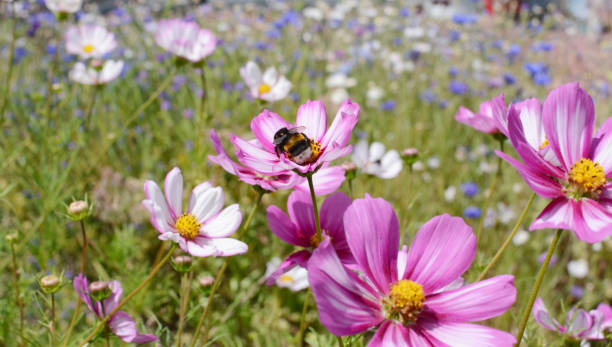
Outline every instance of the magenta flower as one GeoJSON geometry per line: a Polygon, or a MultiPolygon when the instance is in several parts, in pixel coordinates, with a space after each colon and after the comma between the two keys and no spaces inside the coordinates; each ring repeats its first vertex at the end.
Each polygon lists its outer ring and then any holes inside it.
{"type": "Polygon", "coordinates": [[[165,197],[155,182],[146,180],[144,187],[146,198],[142,203],[151,215],[151,223],[160,232],[159,239],[177,242],[182,250],[194,256],[200,257],[215,256],[228,256],[245,253],[248,247],[244,242],[227,237],[235,232],[241,223],[242,217],[238,204],[234,204],[223,209],[224,203],[224,194],[221,187],[214,187],[208,182],[201,183],[193,189],[186,212],[182,209],[183,179],[180,169],[175,167],[167,175],[164,182],[165,197]]]}
{"type": "MultiPolygon", "coordinates": [[[[267,285],[273,285],[277,279],[297,265],[305,267],[311,255],[312,250],[318,246],[320,241],[316,236],[316,228],[311,197],[308,193],[295,191],[290,194],[287,203],[288,216],[277,206],[272,205],[268,207],[267,212],[268,223],[271,231],[282,240],[288,243],[305,249],[293,253],[286,258],[276,271],[267,278],[267,285]]],[[[332,247],[337,253],[343,263],[349,264],[355,262],[346,243],[345,232],[341,217],[351,203],[351,199],[345,194],[340,191],[329,196],[323,203],[319,212],[320,216],[320,224],[324,234],[328,235],[331,239],[332,247]]]]}
{"type": "Polygon", "coordinates": [[[158,45],[167,51],[177,56],[185,59],[193,63],[199,62],[211,54],[214,50],[216,46],[216,38],[210,31],[200,28],[196,22],[179,19],[164,19],[157,22],[157,30],[155,34],[155,40],[158,45]]]}
{"type": "Polygon", "coordinates": [[[314,251],[308,264],[309,280],[318,307],[320,321],[333,334],[339,336],[353,335],[378,327],[368,346],[508,346],[514,344],[515,338],[508,333],[481,325],[466,323],[484,320],[501,315],[515,302],[516,292],[511,275],[498,276],[479,282],[456,288],[460,277],[472,263],[476,250],[476,239],[470,228],[461,218],[444,215],[435,217],[420,228],[407,253],[399,252],[400,263],[398,263],[399,227],[397,218],[390,204],[381,198],[374,199],[368,195],[363,199],[356,199],[346,211],[343,218],[348,245],[357,263],[352,270],[343,265],[327,237],[314,251]]]}
{"type": "Polygon", "coordinates": [[[573,308],[567,313],[565,325],[560,325],[555,319],[551,318],[544,304],[542,299],[538,297],[535,302],[532,310],[535,320],[543,327],[549,330],[554,331],[573,339],[588,340],[601,340],[605,339],[605,330],[612,331],[612,307],[606,304],[600,304],[595,310],[587,311],[580,309],[573,308]]]}
{"type": "Polygon", "coordinates": [[[503,132],[498,126],[496,118],[501,117],[506,113],[506,105],[504,99],[504,95],[503,93],[497,97],[495,97],[488,101],[482,103],[478,113],[475,113],[461,106],[454,119],[459,122],[467,125],[481,132],[492,134],[503,132]]]}
{"type": "MultiPolygon", "coordinates": [[[[121,299],[123,291],[119,282],[115,280],[108,283],[111,293],[109,297],[103,300],[103,307],[100,301],[93,302],[90,296],[87,278],[82,274],[80,274],[73,279],[73,287],[81,299],[94,314],[100,319],[103,319],[107,316],[102,312],[110,312],[114,310],[121,299]]],[[[118,311],[110,317],[107,324],[110,330],[122,340],[128,343],[145,343],[158,340],[157,336],[150,334],[139,334],[136,328],[136,324],[132,317],[127,313],[122,311],[118,311]]]]}
{"type": "MultiPolygon", "coordinates": [[[[301,191],[309,192],[309,187],[306,178],[302,177],[291,171],[286,171],[271,175],[260,172],[253,168],[248,166],[248,161],[243,165],[232,160],[222,145],[218,135],[214,129],[210,133],[210,138],[217,155],[215,156],[209,155],[209,160],[219,165],[229,173],[236,176],[245,183],[252,185],[257,185],[263,189],[270,191],[275,191],[278,189],[290,189],[294,188],[301,191]]],[[[317,171],[313,176],[313,183],[316,195],[326,195],[336,191],[345,179],[345,170],[339,166],[326,166],[317,171]]],[[[250,141],[257,146],[262,147],[256,140],[250,141]]]]}
{"type": "Polygon", "coordinates": [[[511,141],[523,163],[497,150],[496,154],[514,166],[529,186],[539,195],[553,200],[530,226],[530,230],[549,228],[558,228],[572,230],[578,239],[591,243],[600,241],[612,234],[612,183],[607,181],[612,175],[612,133],[605,127],[593,137],[594,119],[594,108],[592,99],[576,82],[556,88],[548,95],[542,109],[541,118],[542,128],[537,132],[538,112],[531,113],[531,120],[535,125],[525,126],[524,113],[511,106],[508,113],[508,132],[511,141]]]}
{"type": "Polygon", "coordinates": [[[350,153],[352,148],[348,143],[353,129],[357,122],[360,108],[357,103],[351,102],[349,98],[340,107],[330,127],[327,127],[327,113],[324,105],[320,100],[308,101],[299,107],[295,124],[291,124],[282,119],[279,115],[265,110],[251,121],[251,128],[258,142],[246,141],[234,136],[230,139],[239,150],[237,157],[243,164],[268,175],[275,175],[296,169],[303,173],[315,171],[319,167],[334,160],[350,153]],[[275,134],[282,128],[292,129],[299,127],[301,133],[305,134],[312,142],[312,155],[300,164],[298,160],[285,153],[277,153],[274,142],[275,134]]]}

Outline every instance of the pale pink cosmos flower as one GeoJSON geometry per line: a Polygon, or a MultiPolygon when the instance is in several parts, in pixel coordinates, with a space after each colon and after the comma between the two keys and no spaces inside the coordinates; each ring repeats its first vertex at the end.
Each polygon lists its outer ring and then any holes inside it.
{"type": "Polygon", "coordinates": [[[587,311],[580,309],[573,308],[567,313],[565,325],[559,324],[557,320],[553,319],[549,314],[544,304],[542,299],[538,297],[535,302],[532,310],[535,320],[543,327],[549,330],[554,331],[573,339],[586,340],[601,340],[605,339],[605,331],[612,331],[612,306],[602,303],[594,310],[587,311]]]}
{"type": "Polygon", "coordinates": [[[216,46],[216,38],[210,31],[200,28],[196,22],[179,19],[165,19],[158,22],[157,29],[154,36],[157,44],[165,50],[177,56],[185,59],[193,63],[199,62],[211,54],[214,50],[216,46]]]}
{"type": "MultiPolygon", "coordinates": [[[[311,196],[306,192],[295,191],[290,194],[287,203],[288,216],[279,207],[272,205],[268,207],[267,212],[268,225],[272,233],[282,240],[293,245],[304,248],[289,255],[267,279],[267,284],[272,285],[284,274],[297,266],[305,267],[314,249],[318,246],[320,241],[316,236],[316,229],[311,196]]],[[[346,242],[345,232],[341,217],[351,203],[351,199],[342,192],[336,192],[325,199],[319,212],[320,222],[322,233],[329,236],[332,240],[332,244],[344,264],[355,263],[346,242]]]]}
{"type": "MultiPolygon", "coordinates": [[[[229,173],[236,176],[242,181],[251,185],[256,185],[267,191],[275,191],[278,189],[295,189],[300,191],[309,192],[309,187],[306,178],[302,177],[291,171],[287,171],[277,174],[269,175],[258,171],[250,167],[234,161],[229,155],[221,143],[220,139],[214,128],[210,133],[210,138],[217,155],[209,155],[209,160],[219,165],[229,173]]],[[[313,175],[313,184],[316,195],[326,195],[332,193],[337,190],[345,179],[345,170],[339,166],[327,166],[322,168],[313,175]]],[[[256,140],[250,142],[256,143],[256,140]]]]}
{"type": "Polygon", "coordinates": [[[245,253],[248,247],[244,242],[227,237],[235,232],[241,223],[242,217],[238,204],[234,204],[223,209],[224,203],[224,193],[221,187],[213,187],[208,181],[197,185],[192,191],[188,206],[185,213],[182,206],[183,186],[183,179],[180,169],[175,167],[167,175],[164,182],[165,196],[154,181],[146,181],[144,187],[146,198],[142,203],[151,215],[150,220],[154,227],[160,232],[159,239],[177,242],[182,250],[194,256],[200,257],[215,256],[228,256],[245,253]]]}
{"type": "Polygon", "coordinates": [[[506,107],[503,92],[502,94],[488,101],[484,102],[480,105],[479,112],[475,113],[468,109],[461,106],[454,119],[459,122],[467,125],[481,132],[485,133],[494,134],[502,132],[495,118],[503,116],[506,112],[506,107]]]}
{"type": "Polygon", "coordinates": [[[234,144],[239,150],[238,157],[242,163],[263,173],[273,175],[296,169],[302,173],[311,172],[324,165],[351,152],[352,146],[348,144],[352,131],[358,120],[359,105],[347,99],[340,107],[330,127],[327,126],[327,113],[324,105],[320,100],[308,101],[298,109],[295,124],[288,123],[277,114],[265,110],[252,120],[251,128],[258,141],[254,143],[235,137],[231,139],[234,144]],[[312,155],[307,158],[292,158],[286,153],[277,153],[274,142],[276,133],[283,128],[291,129],[296,128],[312,141],[311,151],[312,155]]]}
{"type": "MultiPolygon", "coordinates": [[[[121,299],[123,292],[121,285],[117,280],[108,282],[111,293],[109,297],[103,300],[103,302],[97,301],[93,302],[90,296],[88,280],[83,274],[79,274],[73,280],[73,287],[82,301],[86,304],[90,311],[94,313],[99,319],[103,319],[107,316],[103,312],[109,313],[114,310],[121,299]]],[[[150,334],[139,334],[137,330],[135,321],[129,314],[123,311],[118,311],[110,317],[107,324],[110,330],[122,340],[128,343],[145,343],[158,340],[157,336],[150,334]]]]}
{"type": "Polygon", "coordinates": [[[98,59],[109,53],[116,48],[117,44],[114,34],[110,32],[103,26],[90,24],[81,24],[76,26],[72,26],[65,32],[66,50],[68,53],[78,55],[81,59],[98,58],[98,59]]]}
{"type": "Polygon", "coordinates": [[[460,218],[443,215],[432,218],[417,233],[408,252],[398,252],[399,240],[399,223],[391,205],[383,199],[367,196],[363,199],[356,199],[346,211],[343,217],[347,243],[358,265],[349,269],[341,262],[328,237],[315,249],[308,263],[309,280],[318,308],[320,321],[330,332],[337,336],[355,335],[371,329],[377,330],[367,346],[462,346],[497,347],[512,346],[516,340],[511,334],[485,326],[468,323],[485,320],[501,315],[515,302],[516,292],[511,275],[498,276],[482,281],[461,286],[461,275],[468,269],[474,258],[476,250],[476,239],[470,227],[460,218]]]}
{"type": "Polygon", "coordinates": [[[95,66],[87,65],[82,62],[78,62],[74,65],[69,74],[70,79],[78,83],[88,85],[98,85],[105,84],[117,78],[120,74],[124,66],[124,62],[120,60],[108,60],[103,62],[101,66],[95,66]]]}
{"type": "Polygon", "coordinates": [[[285,98],[288,94],[292,86],[291,82],[286,79],[285,76],[279,74],[275,67],[269,67],[262,73],[258,65],[255,62],[249,61],[240,70],[240,74],[248,87],[253,98],[270,102],[274,102],[285,98]]]}
{"type": "MultiPolygon", "coordinates": [[[[547,97],[541,111],[541,129],[533,125],[525,125],[524,113],[511,106],[508,113],[508,129],[509,137],[517,153],[523,162],[515,159],[502,152],[495,153],[512,165],[536,194],[553,200],[530,226],[530,230],[553,228],[572,230],[579,240],[594,243],[602,240],[612,234],[612,183],[608,181],[612,176],[612,133],[604,126],[594,137],[594,106],[591,98],[576,82],[557,87],[547,97]]],[[[534,125],[538,125],[539,112],[535,111],[529,116],[534,125]]]]}
{"type": "Polygon", "coordinates": [[[74,13],[80,10],[82,4],[82,0],[45,0],[45,4],[49,10],[55,13],[74,13]]]}

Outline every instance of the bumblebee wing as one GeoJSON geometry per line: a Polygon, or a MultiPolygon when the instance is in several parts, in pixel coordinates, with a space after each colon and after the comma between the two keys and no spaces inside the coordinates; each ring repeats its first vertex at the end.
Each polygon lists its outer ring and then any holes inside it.
{"type": "Polygon", "coordinates": [[[273,140],[273,144],[276,146],[277,146],[282,143],[285,138],[285,136],[281,136],[281,137],[276,138],[273,140]]]}
{"type": "Polygon", "coordinates": [[[300,126],[289,129],[290,134],[291,133],[301,133],[305,131],[306,129],[306,127],[304,126],[300,126]]]}

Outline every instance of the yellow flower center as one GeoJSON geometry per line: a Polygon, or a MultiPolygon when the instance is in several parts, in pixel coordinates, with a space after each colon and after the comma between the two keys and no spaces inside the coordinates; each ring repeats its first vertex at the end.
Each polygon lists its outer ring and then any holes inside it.
{"type": "Polygon", "coordinates": [[[271,91],[271,86],[265,83],[263,83],[259,86],[258,91],[258,93],[261,95],[265,94],[271,91]]]}
{"type": "Polygon", "coordinates": [[[89,44],[83,46],[83,51],[86,53],[91,53],[94,49],[95,47],[93,45],[89,44]]]}
{"type": "Polygon", "coordinates": [[[189,213],[183,213],[178,219],[175,224],[175,228],[181,236],[188,240],[194,239],[199,233],[201,225],[194,216],[189,213]]]}
{"type": "Polygon", "coordinates": [[[387,304],[392,317],[400,320],[404,324],[411,323],[415,323],[423,308],[423,303],[425,299],[425,296],[422,285],[409,280],[401,280],[391,286],[387,304]]]}
{"type": "Polygon", "coordinates": [[[589,159],[583,158],[572,166],[569,175],[569,181],[573,188],[573,192],[577,193],[581,195],[599,194],[606,183],[606,177],[603,169],[598,162],[594,162],[589,159]]]}
{"type": "Polygon", "coordinates": [[[311,236],[310,242],[311,246],[315,248],[319,246],[320,241],[316,234],[315,234],[311,236]]]}
{"type": "Polygon", "coordinates": [[[293,283],[296,281],[290,276],[285,274],[280,277],[280,281],[286,283],[293,283]]]}
{"type": "Polygon", "coordinates": [[[545,148],[549,145],[549,142],[547,138],[545,138],[545,141],[540,145],[539,149],[541,150],[545,148]]]}

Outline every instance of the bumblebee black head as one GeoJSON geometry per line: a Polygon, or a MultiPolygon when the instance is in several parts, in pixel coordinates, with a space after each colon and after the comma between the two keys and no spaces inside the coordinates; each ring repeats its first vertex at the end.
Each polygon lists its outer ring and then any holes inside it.
{"type": "Polygon", "coordinates": [[[280,129],[275,133],[274,138],[274,140],[276,140],[282,137],[287,135],[289,131],[287,131],[289,130],[285,127],[280,129]]]}

